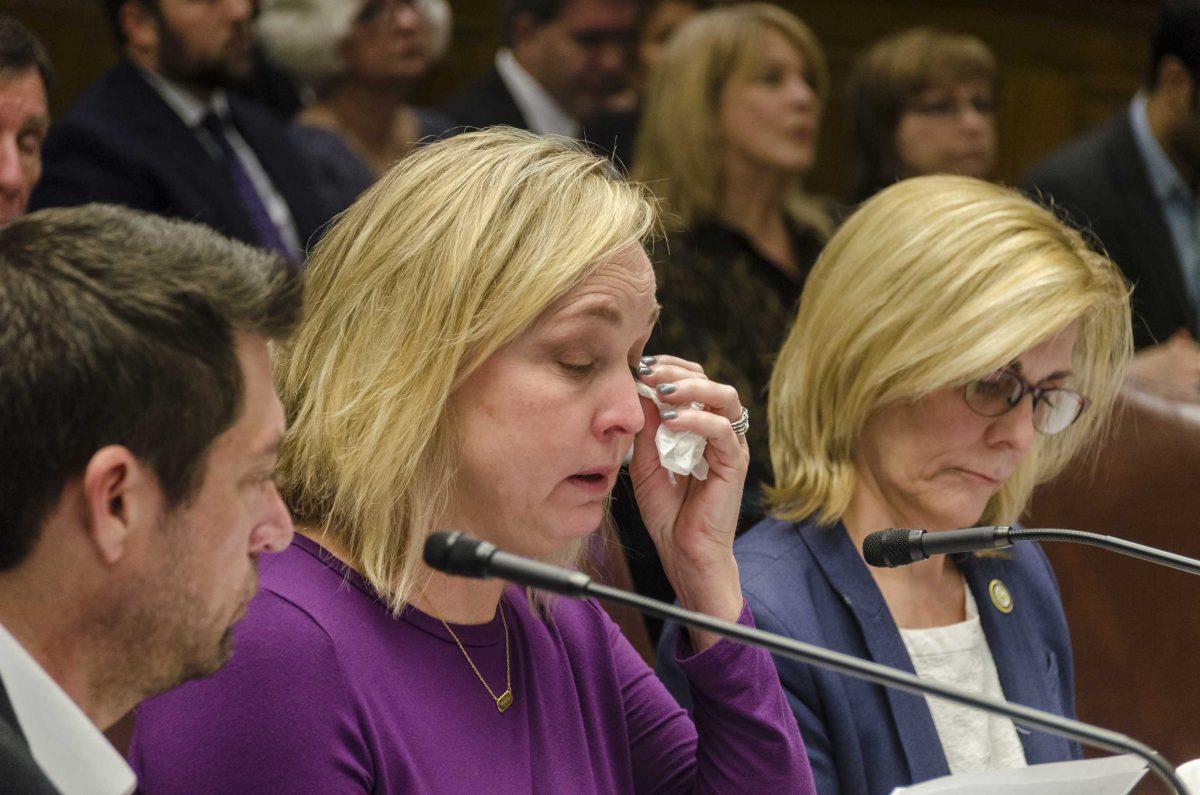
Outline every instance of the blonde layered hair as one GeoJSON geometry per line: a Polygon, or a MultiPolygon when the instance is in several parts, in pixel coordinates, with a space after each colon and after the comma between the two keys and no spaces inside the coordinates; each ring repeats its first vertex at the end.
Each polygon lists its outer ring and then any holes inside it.
{"type": "Polygon", "coordinates": [[[447,507],[458,456],[450,398],[466,378],[496,351],[531,326],[543,311],[621,249],[641,243],[655,227],[655,210],[642,189],[619,179],[608,162],[567,141],[504,128],[490,128],[429,145],[400,162],[338,219],[308,262],[304,323],[277,359],[276,380],[291,426],[281,454],[281,492],[301,523],[323,530],[353,557],[364,576],[398,612],[410,596],[425,540],[447,507]]]}
{"type": "Polygon", "coordinates": [[[845,513],[857,485],[854,462],[857,441],[866,421],[881,407],[899,401],[911,401],[946,387],[957,387],[1005,366],[1076,321],[1079,333],[1072,355],[1077,387],[1092,403],[1075,424],[1055,437],[1040,437],[1024,460],[989,503],[980,522],[1011,523],[1022,512],[1035,485],[1054,475],[1105,426],[1131,350],[1129,289],[1113,262],[1089,249],[1081,235],[1017,192],[963,176],[926,176],[903,181],[877,194],[845,222],[824,249],[806,283],[797,318],[781,350],[772,376],[769,399],[770,451],[776,485],[768,494],[772,514],[793,521],[815,514],[820,523],[832,523],[845,513]]]}
{"type": "MultiPolygon", "coordinates": [[[[804,60],[813,88],[823,107],[829,92],[829,74],[825,56],[813,32],[792,13],[765,3],[749,3],[701,12],[685,22],[672,37],[647,86],[644,109],[635,153],[633,177],[650,185],[661,200],[671,225],[682,229],[720,217],[724,175],[721,136],[718,123],[722,96],[728,86],[750,82],[761,65],[761,43],[768,30],[781,34],[804,60]]],[[[833,225],[825,208],[805,194],[798,180],[784,207],[794,221],[827,237],[833,225]]]]}

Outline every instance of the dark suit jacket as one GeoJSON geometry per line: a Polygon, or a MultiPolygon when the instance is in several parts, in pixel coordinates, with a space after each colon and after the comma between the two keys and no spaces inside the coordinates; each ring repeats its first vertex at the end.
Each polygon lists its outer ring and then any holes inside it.
{"type": "Polygon", "coordinates": [[[1186,290],[1182,268],[1175,251],[1167,224],[1136,143],[1128,110],[1124,110],[1103,127],[1066,146],[1033,169],[1026,178],[1023,188],[1050,198],[1081,228],[1092,230],[1102,246],[1134,286],[1133,301],[1135,342],[1139,348],[1165,339],[1182,326],[1197,332],[1197,317],[1186,290]]]}
{"type": "MultiPolygon", "coordinates": [[[[44,174],[31,199],[31,208],[77,205],[95,201],[118,204],[172,217],[202,222],[230,236],[257,245],[257,236],[239,201],[233,181],[224,168],[216,163],[195,135],[130,62],[123,61],[105,74],[83,95],[69,113],[54,125],[43,148],[44,174]]],[[[320,227],[336,212],[319,204],[301,155],[286,136],[283,124],[262,106],[231,93],[229,99],[232,122],[252,149],[290,209],[302,244],[311,243],[320,227]]]]}
{"type": "Polygon", "coordinates": [[[58,791],[45,775],[34,759],[27,741],[18,722],[2,681],[0,681],[0,793],[20,793],[24,795],[58,795],[58,791]]]}
{"type": "MultiPolygon", "coordinates": [[[[493,66],[482,76],[438,108],[464,129],[503,125],[529,130],[530,126],[497,70],[493,66]]],[[[632,162],[638,119],[638,113],[603,114],[585,125],[582,138],[598,153],[610,157],[624,169],[628,169],[632,162]]]]}
{"type": "MultiPolygon", "coordinates": [[[[913,673],[913,665],[883,597],[844,528],[767,519],[736,540],[734,547],[744,594],[759,628],[913,673]]],[[[807,749],[819,794],[885,795],[898,787],[950,774],[926,699],[788,659],[774,660],[807,749]]],[[[962,556],[958,562],[979,609],[981,623],[1007,700],[1066,716],[1074,715],[1073,665],[1067,628],[1055,579],[1040,546],[1031,543],[1014,546],[1011,558],[962,556]],[[991,603],[989,582],[1000,578],[1013,597],[1013,612],[1004,615],[991,603]]],[[[1080,746],[1048,734],[1017,729],[1029,765],[1080,758],[1080,746]]],[[[667,649],[673,649],[677,627],[669,626],[659,646],[659,673],[675,695],[686,701],[686,683],[667,649]]]]}

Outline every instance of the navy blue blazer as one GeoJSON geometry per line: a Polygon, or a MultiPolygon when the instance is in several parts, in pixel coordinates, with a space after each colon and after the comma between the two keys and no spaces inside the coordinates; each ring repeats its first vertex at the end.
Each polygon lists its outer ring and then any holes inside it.
{"type": "MultiPolygon", "coordinates": [[[[842,525],[828,526],[766,519],[738,539],[734,546],[744,593],[759,628],[914,673],[912,663],[883,597],[842,525]]],[[[776,657],[777,670],[803,737],[819,794],[885,795],[894,789],[950,773],[925,699],[790,660],[776,657]]],[[[1073,666],[1069,638],[1056,581],[1046,557],[1037,543],[1015,545],[1011,557],[962,556],[957,560],[979,608],[981,621],[1006,700],[1062,715],[1074,716],[1073,666]],[[994,606],[988,591],[992,579],[1002,580],[1013,598],[1013,611],[1005,615],[994,606]]],[[[1033,764],[1080,758],[1080,746],[1057,737],[1017,728],[1027,762],[1033,764]]],[[[682,703],[687,703],[686,681],[672,661],[677,626],[669,626],[659,646],[659,675],[682,703]]]]}
{"type": "MultiPolygon", "coordinates": [[[[218,167],[201,142],[131,63],[122,60],[85,92],[71,110],[52,127],[43,151],[43,175],[31,198],[31,209],[99,202],[117,204],[158,214],[204,223],[232,237],[258,246],[258,238],[239,200],[233,180],[224,168],[218,167]]],[[[254,102],[229,93],[231,121],[254,152],[290,210],[302,245],[312,243],[319,229],[341,208],[323,207],[322,194],[314,190],[304,158],[286,135],[285,127],[270,111],[254,102]]]]}

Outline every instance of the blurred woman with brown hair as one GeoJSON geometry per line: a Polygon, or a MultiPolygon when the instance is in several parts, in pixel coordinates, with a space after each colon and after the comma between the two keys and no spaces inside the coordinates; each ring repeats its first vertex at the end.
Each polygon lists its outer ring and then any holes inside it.
{"type": "Polygon", "coordinates": [[[928,174],[951,173],[986,179],[991,174],[996,158],[995,100],[997,77],[995,57],[984,41],[970,35],[919,26],[884,38],[867,50],[855,67],[848,85],[849,124],[854,150],[852,201],[857,204],[898,179],[928,174]]]}

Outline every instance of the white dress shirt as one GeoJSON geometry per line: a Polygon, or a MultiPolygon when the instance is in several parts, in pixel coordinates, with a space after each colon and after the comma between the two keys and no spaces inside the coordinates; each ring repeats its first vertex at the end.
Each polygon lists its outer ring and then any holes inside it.
{"type": "Polygon", "coordinates": [[[0,678],[36,762],[56,788],[65,795],[128,795],[135,790],[136,777],[131,768],[75,703],[4,627],[0,624],[0,678]]]}
{"type": "Polygon", "coordinates": [[[579,139],[582,132],[582,126],[549,95],[541,84],[519,64],[510,48],[497,51],[495,67],[532,131],[540,135],[556,135],[579,139]]]}
{"type": "Polygon", "coordinates": [[[214,90],[210,104],[206,105],[180,86],[154,72],[143,69],[142,74],[166,103],[194,133],[211,156],[219,162],[223,159],[219,145],[201,125],[210,110],[223,120],[226,137],[285,244],[296,254],[303,251],[293,216],[285,200],[274,185],[255,153],[230,120],[229,100],[222,89],[214,90]]]}

